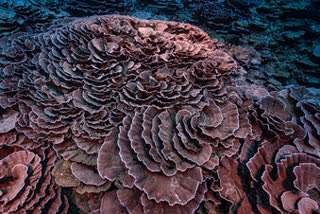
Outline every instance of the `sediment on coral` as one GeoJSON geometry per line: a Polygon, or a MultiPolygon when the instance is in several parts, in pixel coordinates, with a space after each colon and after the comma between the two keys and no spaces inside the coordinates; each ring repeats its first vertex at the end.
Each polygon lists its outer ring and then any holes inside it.
{"type": "Polygon", "coordinates": [[[203,213],[215,212],[222,213],[250,212],[254,213],[319,212],[318,178],[310,175],[319,173],[320,102],[304,88],[290,87],[281,90],[249,82],[245,75],[246,71],[241,65],[254,67],[260,60],[254,49],[227,45],[210,38],[205,32],[192,25],[168,21],[145,20],[127,16],[111,15],[62,20],[41,33],[18,35],[12,37],[0,56],[0,203],[2,213],[10,213],[48,209],[53,213],[203,213]]]}

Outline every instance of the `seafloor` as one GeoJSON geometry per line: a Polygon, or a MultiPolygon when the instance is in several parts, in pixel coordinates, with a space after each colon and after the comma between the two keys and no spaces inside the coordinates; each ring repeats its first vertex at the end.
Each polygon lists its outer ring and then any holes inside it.
{"type": "Polygon", "coordinates": [[[141,213],[159,214],[268,213],[320,213],[320,0],[314,0],[117,0],[0,0],[0,213],[90,213],[94,214],[141,213]]]}

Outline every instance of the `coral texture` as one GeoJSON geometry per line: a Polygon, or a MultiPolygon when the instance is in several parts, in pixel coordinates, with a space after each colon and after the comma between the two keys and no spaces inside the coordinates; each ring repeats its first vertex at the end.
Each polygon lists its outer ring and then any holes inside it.
{"type": "Polygon", "coordinates": [[[320,101],[311,97],[306,89],[290,87],[282,90],[267,89],[260,85],[249,84],[243,76],[246,72],[231,55],[249,63],[250,59],[240,55],[237,48],[225,46],[198,28],[187,24],[166,21],[144,20],[126,16],[112,15],[76,19],[69,22],[64,20],[42,33],[14,36],[0,55],[0,188],[0,205],[3,213],[14,213],[18,211],[48,210],[52,213],[190,213],[201,212],[240,213],[249,212],[274,213],[297,212],[304,213],[319,212],[319,171],[320,101]]]}
{"type": "Polygon", "coordinates": [[[53,150],[43,148],[31,151],[23,150],[20,148],[16,148],[12,149],[2,149],[0,164],[0,190],[1,188],[0,197],[0,213],[23,213],[31,210],[37,213],[47,212],[50,213],[66,213],[69,206],[66,196],[61,195],[62,190],[53,180],[50,172],[56,161],[56,157],[53,150]]]}

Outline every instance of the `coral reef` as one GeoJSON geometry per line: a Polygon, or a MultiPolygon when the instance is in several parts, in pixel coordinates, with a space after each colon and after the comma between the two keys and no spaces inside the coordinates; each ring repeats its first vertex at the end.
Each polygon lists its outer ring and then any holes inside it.
{"type": "MultiPolygon", "coordinates": [[[[319,212],[320,130],[320,101],[302,87],[290,87],[279,89],[249,82],[244,68],[255,68],[261,64],[261,57],[254,48],[246,46],[238,47],[223,44],[195,26],[171,21],[145,20],[127,16],[111,15],[57,21],[43,32],[30,34],[13,34],[0,55],[0,199],[1,213],[27,212],[33,210],[52,213],[172,213],[273,213],[297,212],[304,213],[319,212]]],[[[168,1],[161,1],[160,8],[168,1]]],[[[237,1],[226,1],[231,5],[237,1]]]]}
{"type": "Polygon", "coordinates": [[[62,9],[62,10],[67,12],[72,16],[80,17],[84,16],[95,15],[103,15],[109,13],[114,13],[129,12],[135,9],[136,0],[92,0],[88,1],[84,0],[72,0],[70,1],[66,1],[60,2],[59,1],[60,5],[56,5],[54,6],[62,9]]]}
{"type": "Polygon", "coordinates": [[[222,31],[228,31],[228,29],[231,29],[235,22],[241,18],[248,17],[250,14],[250,12],[245,1],[239,0],[212,1],[204,1],[198,0],[197,4],[193,10],[193,19],[197,24],[205,23],[206,26],[213,30],[224,32],[222,31]]]}
{"type": "Polygon", "coordinates": [[[11,35],[16,32],[26,32],[30,33],[44,31],[43,25],[50,25],[56,18],[64,17],[69,14],[60,9],[52,9],[44,7],[47,2],[45,1],[37,2],[30,0],[20,1],[22,0],[0,0],[0,9],[1,13],[0,20],[0,37],[7,35],[11,35]]]}
{"type": "Polygon", "coordinates": [[[237,27],[243,35],[242,42],[249,41],[248,43],[253,45],[256,49],[265,54],[263,66],[267,69],[267,73],[261,68],[261,73],[269,83],[279,85],[293,84],[319,88],[319,76],[317,72],[319,65],[319,60],[311,54],[319,42],[317,29],[319,28],[319,23],[313,10],[319,10],[316,1],[302,1],[288,2],[278,1],[263,2],[256,7],[252,9],[253,13],[252,20],[247,22],[243,21],[239,22],[237,27]],[[245,36],[247,31],[251,31],[251,35],[245,36]],[[249,30],[251,22],[256,23],[249,30]],[[259,33],[260,27],[261,29],[263,33],[259,33]]]}
{"type": "Polygon", "coordinates": [[[270,1],[264,0],[260,1],[252,0],[221,0],[217,1],[197,0],[123,0],[119,1],[111,0],[70,0],[66,1],[52,0],[41,1],[35,0],[2,0],[0,4],[1,17],[0,24],[0,47],[6,46],[7,36],[15,32],[42,32],[48,29],[54,23],[61,22],[57,20],[62,17],[83,17],[93,15],[120,14],[133,16],[144,19],[172,20],[187,23],[194,24],[203,29],[213,38],[217,38],[225,43],[253,48],[261,57],[261,63],[253,68],[246,67],[250,79],[258,80],[267,85],[273,85],[280,86],[292,84],[298,86],[313,87],[319,89],[319,76],[318,72],[319,64],[319,32],[320,27],[319,18],[320,5],[318,0],[309,0],[287,1],[282,0],[270,1]]]}

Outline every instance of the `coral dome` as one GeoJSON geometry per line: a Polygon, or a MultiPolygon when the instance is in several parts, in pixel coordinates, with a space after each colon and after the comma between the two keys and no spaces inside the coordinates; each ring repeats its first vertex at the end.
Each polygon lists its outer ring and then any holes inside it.
{"type": "Polygon", "coordinates": [[[0,213],[27,212],[36,209],[40,212],[61,213],[205,213],[207,209],[218,213],[249,212],[256,213],[319,212],[320,137],[320,102],[301,87],[289,87],[282,90],[251,83],[244,78],[246,72],[232,56],[232,49],[210,37],[202,30],[189,24],[167,21],[145,20],[127,16],[111,15],[107,16],[97,16],[60,21],[39,33],[12,36],[7,47],[0,53],[0,188],[0,213]]]}

